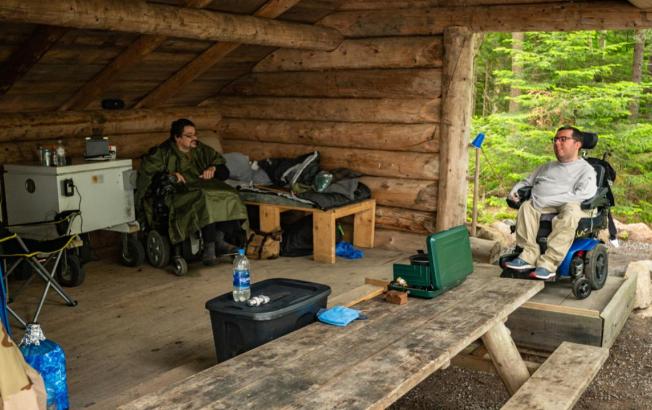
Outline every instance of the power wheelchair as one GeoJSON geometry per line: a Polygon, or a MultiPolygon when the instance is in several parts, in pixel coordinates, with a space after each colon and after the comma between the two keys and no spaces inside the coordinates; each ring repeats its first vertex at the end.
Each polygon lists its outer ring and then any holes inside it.
{"type": "MultiPolygon", "coordinates": [[[[608,247],[597,238],[600,231],[609,227],[610,209],[614,204],[614,199],[610,187],[615,180],[615,171],[607,161],[607,155],[602,159],[589,157],[584,159],[592,165],[596,172],[597,192],[593,197],[582,202],[581,209],[591,211],[593,216],[582,218],[579,222],[575,235],[575,239],[564,259],[556,271],[556,275],[553,281],[566,280],[570,279],[574,296],[578,299],[587,298],[593,290],[599,290],[604,286],[608,275],[608,247]]],[[[552,220],[557,214],[542,214],[537,235],[537,242],[542,254],[547,250],[547,238],[552,230],[552,220]]],[[[521,255],[522,249],[517,246],[514,251],[500,257],[499,264],[503,270],[501,276],[513,278],[528,278],[531,272],[520,272],[508,268],[505,263],[521,255]]],[[[582,135],[582,150],[593,149],[598,143],[598,134],[585,132],[582,135]]],[[[509,198],[507,202],[512,209],[518,209],[523,202],[530,198],[532,187],[523,187],[518,192],[520,200],[517,204],[509,198]]],[[[512,232],[516,231],[514,225],[512,232]]]]}

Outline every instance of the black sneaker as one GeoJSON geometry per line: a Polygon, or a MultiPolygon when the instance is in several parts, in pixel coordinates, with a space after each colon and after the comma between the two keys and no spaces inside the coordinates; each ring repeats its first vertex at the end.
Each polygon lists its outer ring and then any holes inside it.
{"type": "Polygon", "coordinates": [[[202,263],[206,266],[215,266],[219,262],[216,256],[216,248],[214,242],[209,242],[205,244],[205,246],[202,255],[202,263]]]}

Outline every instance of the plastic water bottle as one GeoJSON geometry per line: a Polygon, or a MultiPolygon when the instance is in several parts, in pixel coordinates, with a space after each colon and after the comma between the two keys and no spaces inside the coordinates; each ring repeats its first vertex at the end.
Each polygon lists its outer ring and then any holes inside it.
{"type": "Polygon", "coordinates": [[[58,140],[57,146],[56,149],[56,161],[55,165],[60,166],[65,166],[66,164],[66,152],[65,147],[63,144],[62,140],[58,140]]]}
{"type": "Polygon", "coordinates": [[[248,300],[251,294],[250,285],[250,265],[245,253],[245,249],[240,249],[234,260],[233,269],[233,299],[237,302],[244,302],[248,300]]]}

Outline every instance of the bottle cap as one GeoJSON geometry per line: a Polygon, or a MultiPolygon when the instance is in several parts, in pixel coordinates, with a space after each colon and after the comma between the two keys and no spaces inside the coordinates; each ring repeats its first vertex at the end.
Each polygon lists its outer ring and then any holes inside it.
{"type": "Polygon", "coordinates": [[[245,255],[245,250],[241,248],[238,250],[239,255],[245,255]]]}

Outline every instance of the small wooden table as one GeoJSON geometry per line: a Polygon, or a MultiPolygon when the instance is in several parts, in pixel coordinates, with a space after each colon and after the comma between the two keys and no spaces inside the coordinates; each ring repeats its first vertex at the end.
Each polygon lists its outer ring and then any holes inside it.
{"type": "Polygon", "coordinates": [[[156,393],[145,396],[125,405],[122,409],[165,409],[180,408],[191,409],[208,408],[221,409],[244,408],[303,408],[310,409],[341,408],[352,409],[385,408],[438,369],[447,367],[453,357],[478,338],[482,339],[511,395],[529,378],[529,373],[504,323],[508,315],[542,289],[543,282],[499,278],[473,274],[462,285],[432,300],[411,298],[407,305],[392,305],[376,298],[355,306],[368,316],[368,320],[358,320],[344,328],[315,323],[203,371],[156,393]]]}
{"type": "Polygon", "coordinates": [[[271,204],[251,201],[245,201],[245,204],[259,206],[260,224],[261,231],[270,232],[280,229],[280,213],[286,211],[295,210],[312,213],[313,219],[313,257],[316,262],[335,263],[336,259],[335,251],[336,235],[336,219],[354,214],[354,230],[353,244],[358,247],[373,248],[374,244],[375,224],[375,199],[369,199],[363,201],[324,211],[317,208],[271,204]]]}

